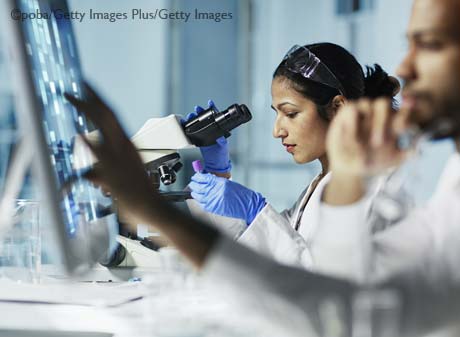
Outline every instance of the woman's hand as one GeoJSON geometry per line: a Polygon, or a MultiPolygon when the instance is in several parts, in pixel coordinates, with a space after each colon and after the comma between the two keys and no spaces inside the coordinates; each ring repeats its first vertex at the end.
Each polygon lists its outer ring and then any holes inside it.
{"type": "MultiPolygon", "coordinates": [[[[203,146],[199,148],[203,158],[204,162],[204,168],[206,171],[225,178],[230,178],[231,174],[230,173],[232,166],[231,164],[227,139],[223,135],[216,140],[216,144],[211,145],[207,146],[203,146]]],[[[201,114],[205,110],[199,106],[195,106],[194,111],[186,116],[182,121],[182,125],[201,114]]],[[[208,109],[212,108],[218,111],[218,110],[213,101],[209,99],[208,104],[208,109]]]]}
{"type": "Polygon", "coordinates": [[[207,173],[196,173],[192,178],[189,187],[192,191],[191,195],[202,206],[205,211],[223,216],[237,218],[245,220],[248,225],[251,224],[259,212],[263,209],[266,204],[265,198],[261,194],[251,190],[233,181],[207,173]]]}

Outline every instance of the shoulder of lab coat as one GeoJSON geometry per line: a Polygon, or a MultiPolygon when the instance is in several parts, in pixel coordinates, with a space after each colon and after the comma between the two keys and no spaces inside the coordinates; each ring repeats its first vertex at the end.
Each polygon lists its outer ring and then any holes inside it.
{"type": "Polygon", "coordinates": [[[281,220],[281,218],[285,220],[285,222],[290,223],[293,228],[294,224],[298,215],[299,207],[303,200],[311,185],[311,182],[302,192],[297,200],[293,206],[278,213],[269,203],[258,213],[256,217],[250,225],[251,226],[256,225],[252,228],[265,224],[268,219],[276,213],[277,214],[276,218],[281,220]]]}
{"type": "Polygon", "coordinates": [[[293,227],[289,219],[281,213],[278,213],[271,204],[267,204],[246,230],[238,239],[239,242],[255,250],[260,253],[270,257],[281,263],[293,265],[300,265],[306,267],[312,266],[311,256],[306,241],[293,227]]]}
{"type": "Polygon", "coordinates": [[[272,322],[285,329],[285,336],[317,336],[320,325],[319,307],[332,297],[339,299],[341,303],[346,303],[354,288],[350,283],[310,273],[304,269],[283,265],[240,244],[228,238],[222,237],[209,254],[201,273],[212,282],[227,286],[227,288],[233,290],[233,294],[240,302],[265,316],[267,322],[272,322]]]}
{"type": "Polygon", "coordinates": [[[192,199],[187,199],[186,202],[188,208],[191,214],[195,217],[208,223],[214,227],[217,228],[233,239],[237,239],[246,229],[247,225],[245,221],[241,219],[226,217],[207,212],[206,212],[196,200],[192,199]]]}

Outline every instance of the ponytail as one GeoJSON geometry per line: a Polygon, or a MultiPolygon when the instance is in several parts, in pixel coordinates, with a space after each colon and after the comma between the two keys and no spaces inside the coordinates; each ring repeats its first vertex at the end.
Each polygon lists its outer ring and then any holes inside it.
{"type": "Polygon", "coordinates": [[[366,72],[364,82],[364,96],[370,98],[385,97],[392,98],[399,92],[400,86],[398,80],[394,77],[390,76],[384,71],[380,65],[374,63],[374,67],[366,66],[366,72]]]}

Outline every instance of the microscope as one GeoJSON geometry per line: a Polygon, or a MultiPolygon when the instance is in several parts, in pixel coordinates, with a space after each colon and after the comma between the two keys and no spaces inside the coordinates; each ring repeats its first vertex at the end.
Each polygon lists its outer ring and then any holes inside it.
{"type": "MultiPolygon", "coordinates": [[[[252,119],[252,115],[246,105],[233,104],[224,111],[219,111],[212,106],[194,118],[182,124],[179,115],[169,115],[165,117],[149,119],[131,139],[140,155],[152,184],[167,201],[180,202],[190,198],[190,191],[161,191],[161,185],[172,185],[176,180],[176,175],[183,166],[178,150],[213,145],[220,136],[228,137],[231,135],[230,131],[252,119]]],[[[164,245],[160,236],[151,241],[148,237],[141,238],[135,233],[125,232],[122,225],[118,239],[119,247],[111,259],[102,265],[110,267],[116,266],[129,267],[157,267],[160,259],[157,252],[164,245]]],[[[130,222],[119,213],[120,222],[130,222]]]]}
{"type": "Polygon", "coordinates": [[[230,131],[238,126],[251,120],[252,116],[246,105],[233,104],[224,111],[218,111],[212,106],[194,118],[181,125],[180,116],[172,115],[161,118],[150,118],[131,139],[138,150],[152,184],[165,199],[172,201],[183,201],[190,197],[190,192],[163,192],[160,188],[161,184],[167,186],[173,184],[176,180],[176,174],[183,166],[180,160],[180,154],[176,151],[190,148],[206,146],[215,144],[216,139],[222,136],[227,137],[231,135],[230,131]]]}

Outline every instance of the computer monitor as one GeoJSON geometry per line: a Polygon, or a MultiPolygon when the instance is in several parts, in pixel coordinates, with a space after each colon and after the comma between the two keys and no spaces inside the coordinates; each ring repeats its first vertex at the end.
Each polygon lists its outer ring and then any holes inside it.
{"type": "Polygon", "coordinates": [[[118,226],[116,215],[111,212],[112,200],[104,196],[100,190],[84,180],[75,165],[76,161],[91,164],[91,153],[83,151],[79,158],[75,158],[74,148],[78,134],[88,132],[88,124],[84,117],[63,97],[64,91],[83,98],[82,85],[82,76],[77,47],[70,19],[62,14],[69,13],[67,2],[62,0],[1,0],[10,18],[7,24],[9,31],[8,35],[12,54],[13,77],[16,81],[15,85],[16,107],[19,126],[25,142],[34,149],[33,168],[38,185],[39,197],[47,213],[48,223],[43,224],[52,229],[60,258],[69,273],[80,273],[86,270],[96,261],[107,258],[117,247],[116,237],[118,226]],[[77,178],[70,188],[63,188],[71,177],[77,178]]]}

